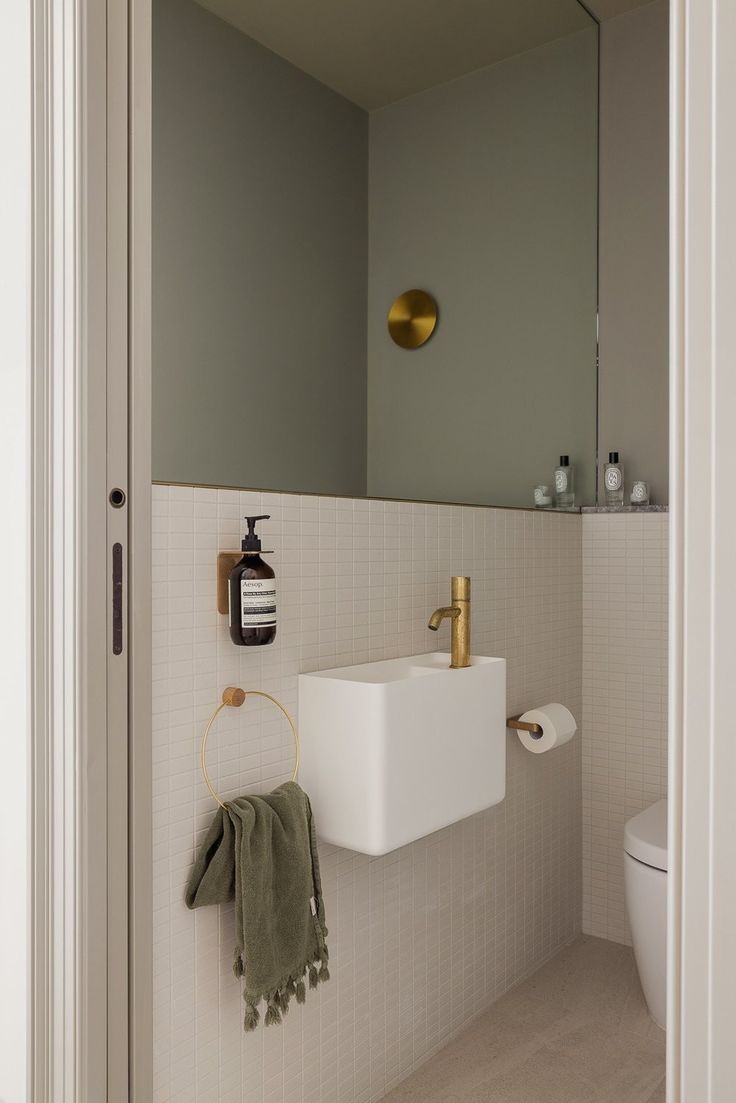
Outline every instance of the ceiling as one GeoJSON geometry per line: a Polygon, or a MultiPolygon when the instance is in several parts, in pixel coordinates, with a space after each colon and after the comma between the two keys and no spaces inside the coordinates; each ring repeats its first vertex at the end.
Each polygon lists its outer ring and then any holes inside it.
{"type": "MultiPolygon", "coordinates": [[[[395,0],[197,0],[204,7],[348,99],[370,111],[592,25],[592,20],[576,0],[395,0]]],[[[598,5],[626,4],[628,0],[597,0],[598,5]]]]}

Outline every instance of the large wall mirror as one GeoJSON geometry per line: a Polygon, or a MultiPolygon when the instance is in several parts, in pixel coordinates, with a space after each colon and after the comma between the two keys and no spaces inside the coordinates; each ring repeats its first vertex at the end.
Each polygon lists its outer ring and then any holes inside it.
{"type": "Polygon", "coordinates": [[[569,455],[576,472],[576,505],[594,502],[596,477],[597,143],[598,26],[575,0],[204,0],[154,0],[153,133],[153,472],[156,481],[530,507],[535,484],[549,484],[561,453],[569,455]],[[437,303],[438,321],[428,342],[411,350],[394,343],[386,323],[393,301],[408,289],[424,289],[437,303]]]}

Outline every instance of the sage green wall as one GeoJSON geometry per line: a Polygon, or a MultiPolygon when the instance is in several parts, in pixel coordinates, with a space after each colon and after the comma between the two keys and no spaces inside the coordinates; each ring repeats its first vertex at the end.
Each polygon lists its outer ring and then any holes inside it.
{"type": "Polygon", "coordinates": [[[549,482],[561,451],[570,454],[578,469],[578,500],[593,501],[595,490],[596,355],[596,275],[597,29],[583,31],[372,113],[370,126],[368,374],[368,490],[370,494],[513,505],[531,504],[534,484],[549,482]],[[439,302],[440,320],[434,337],[420,350],[405,351],[392,344],[386,330],[386,313],[394,297],[412,286],[429,290],[439,302]]]}
{"type": "Polygon", "coordinates": [[[153,477],[159,480],[355,494],[365,493],[366,413],[367,181],[368,120],[361,110],[189,0],[153,0],[153,477]]]}
{"type": "MultiPolygon", "coordinates": [[[[657,1],[601,24],[601,120],[600,259],[600,450],[603,461],[610,450],[618,450],[624,463],[627,492],[634,478],[647,479],[653,502],[668,503],[668,309],[669,85],[668,0],[657,1]]],[[[603,498],[602,470],[600,492],[603,498]]]]}

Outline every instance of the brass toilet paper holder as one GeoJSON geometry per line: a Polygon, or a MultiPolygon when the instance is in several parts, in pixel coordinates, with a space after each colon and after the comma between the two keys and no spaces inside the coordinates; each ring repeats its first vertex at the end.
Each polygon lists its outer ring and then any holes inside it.
{"type": "Polygon", "coordinates": [[[507,719],[507,727],[516,730],[522,730],[528,732],[535,738],[541,738],[544,731],[543,727],[537,723],[532,723],[520,720],[521,713],[507,719]]]}

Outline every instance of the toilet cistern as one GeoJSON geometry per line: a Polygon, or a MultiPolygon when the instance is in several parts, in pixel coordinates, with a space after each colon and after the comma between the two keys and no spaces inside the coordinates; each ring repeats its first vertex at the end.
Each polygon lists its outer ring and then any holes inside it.
{"type": "Polygon", "coordinates": [[[452,618],[451,639],[451,656],[450,669],[464,668],[470,666],[470,576],[451,576],[451,605],[435,609],[428,622],[428,628],[436,632],[445,618],[452,618]]]}

